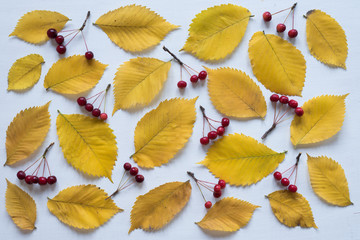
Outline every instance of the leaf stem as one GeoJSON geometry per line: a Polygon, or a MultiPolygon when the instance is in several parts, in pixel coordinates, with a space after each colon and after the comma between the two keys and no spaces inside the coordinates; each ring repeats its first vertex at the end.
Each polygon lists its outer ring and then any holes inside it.
{"type": "Polygon", "coordinates": [[[163,45],[163,50],[169,53],[182,67],[184,64],[180,59],[167,48],[164,46],[163,45]]]}

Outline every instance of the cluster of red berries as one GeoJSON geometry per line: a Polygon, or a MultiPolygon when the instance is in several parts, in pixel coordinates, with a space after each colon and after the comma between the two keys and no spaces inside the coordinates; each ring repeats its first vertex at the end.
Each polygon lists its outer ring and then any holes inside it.
{"type": "Polygon", "coordinates": [[[108,84],[107,88],[105,90],[98,93],[92,96],[87,99],[84,97],[79,97],[77,100],[78,105],[80,106],[84,106],[84,107],[89,113],[90,111],[95,118],[100,117],[101,120],[107,120],[108,116],[105,112],[106,100],[106,94],[108,91],[111,85],[112,84],[108,84]],[[94,108],[94,103],[102,96],[100,103],[98,108],[94,108]],[[100,108],[105,98],[104,108],[104,112],[101,112],[100,108]],[[86,102],[91,99],[94,98],[96,99],[91,103],[86,102]]]}
{"type": "Polygon", "coordinates": [[[132,167],[130,163],[126,162],[123,166],[125,170],[125,171],[129,171],[129,172],[131,176],[135,176],[135,178],[136,182],[140,183],[144,181],[144,176],[139,174],[138,175],[139,169],[136,167],[132,167]]]}
{"type": "Polygon", "coordinates": [[[300,107],[298,107],[298,103],[297,101],[292,99],[290,101],[289,98],[286,96],[280,96],[276,94],[274,94],[270,96],[270,101],[276,103],[276,102],[280,102],[280,103],[285,105],[287,104],[290,108],[295,109],[295,114],[300,117],[304,114],[304,110],[300,107]]]}
{"type": "Polygon", "coordinates": [[[286,30],[286,26],[285,23],[291,13],[292,13],[292,29],[288,31],[288,35],[290,38],[294,38],[298,35],[298,31],[294,28],[294,10],[297,4],[296,2],[292,7],[284,9],[280,11],[276,12],[272,14],[271,13],[267,11],[263,13],[263,20],[266,22],[268,22],[272,20],[272,16],[281,12],[288,10],[290,10],[288,14],[283,23],[281,23],[277,24],[276,29],[278,33],[281,33],[285,31],[286,30]]]}
{"type": "Polygon", "coordinates": [[[282,186],[287,187],[287,189],[291,192],[296,192],[298,188],[297,189],[296,183],[298,167],[299,160],[301,155],[301,153],[299,153],[296,159],[296,163],[292,166],[286,170],[282,173],[281,173],[278,171],[274,172],[273,176],[278,182],[279,180],[282,186]],[[294,184],[290,184],[290,179],[294,172],[295,172],[295,179],[294,184]],[[283,175],[290,170],[291,172],[288,178],[284,177],[283,179],[283,175]]]}
{"type": "Polygon", "coordinates": [[[210,138],[211,140],[215,140],[218,136],[223,136],[225,132],[225,128],[230,125],[230,120],[227,118],[222,118],[221,122],[210,118],[206,116],[204,107],[200,106],[203,116],[203,136],[204,137],[200,138],[200,142],[202,145],[206,145],[210,142],[210,138]],[[210,130],[207,135],[206,137],[205,134],[205,122],[207,122],[210,130]],[[210,122],[210,121],[218,123],[222,124],[218,127],[217,128],[213,126],[210,122]]]}

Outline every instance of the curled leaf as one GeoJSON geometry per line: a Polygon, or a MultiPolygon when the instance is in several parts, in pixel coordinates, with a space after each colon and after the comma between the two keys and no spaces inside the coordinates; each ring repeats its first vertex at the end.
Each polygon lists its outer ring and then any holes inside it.
{"type": "Polygon", "coordinates": [[[173,182],[167,183],[153,189],[144,195],[138,196],[136,201],[132,209],[131,214],[131,225],[129,233],[138,228],[148,231],[157,230],[163,227],[171,221],[177,213],[178,213],[182,210],[189,200],[191,193],[191,186],[188,180],[187,182],[173,182]]]}
{"type": "Polygon", "coordinates": [[[60,221],[72,227],[82,229],[94,229],[104,224],[113,216],[117,213],[123,211],[122,209],[118,208],[111,198],[109,198],[106,192],[94,185],[80,185],[71,187],[61,190],[54,198],[48,200],[47,206],[50,212],[56,216],[60,221]]]}

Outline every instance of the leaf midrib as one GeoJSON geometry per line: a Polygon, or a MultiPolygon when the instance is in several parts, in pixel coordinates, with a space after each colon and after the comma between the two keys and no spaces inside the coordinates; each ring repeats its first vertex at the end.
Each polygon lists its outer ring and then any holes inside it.
{"type": "Polygon", "coordinates": [[[15,79],[14,80],[15,83],[18,83],[19,80],[23,78],[24,78],[24,76],[28,74],[34,70],[36,68],[43,63],[45,62],[43,61],[39,63],[30,68],[30,69],[19,77],[15,79]]]}
{"type": "Polygon", "coordinates": [[[285,153],[275,153],[273,154],[264,155],[256,156],[243,156],[245,157],[241,156],[232,158],[216,159],[211,158],[211,160],[209,157],[209,161],[213,162],[224,161],[236,160],[245,159],[250,159],[257,158],[270,157],[283,154],[285,153]]]}
{"type": "Polygon", "coordinates": [[[62,84],[67,81],[69,81],[79,77],[80,76],[81,76],[93,71],[94,70],[89,70],[87,71],[86,71],[74,76],[72,76],[63,80],[52,85],[49,85],[47,88],[47,89],[52,88],[57,85],[62,84]]]}
{"type": "Polygon", "coordinates": [[[101,207],[99,206],[90,205],[83,203],[79,202],[75,202],[60,200],[49,199],[47,200],[52,201],[58,203],[73,205],[79,205],[85,207],[93,208],[97,209],[112,210],[119,210],[116,208],[101,207]]]}
{"type": "Polygon", "coordinates": [[[273,198],[269,196],[267,197],[275,201],[289,209],[289,210],[294,212],[301,216],[304,219],[306,217],[303,213],[299,212],[291,206],[287,204],[286,203],[279,200],[275,198],[273,198]]]}

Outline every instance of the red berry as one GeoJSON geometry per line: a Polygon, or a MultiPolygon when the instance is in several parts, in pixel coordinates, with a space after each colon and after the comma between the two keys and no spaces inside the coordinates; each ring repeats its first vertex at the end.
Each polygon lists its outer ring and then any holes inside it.
{"type": "Polygon", "coordinates": [[[290,38],[294,38],[297,37],[298,33],[299,32],[295,29],[291,29],[290,31],[289,29],[288,35],[290,38]]]}
{"type": "Polygon", "coordinates": [[[271,21],[272,17],[271,13],[267,11],[268,12],[264,12],[263,14],[263,18],[265,22],[267,22],[271,21]]]}
{"type": "Polygon", "coordinates": [[[95,117],[99,117],[101,113],[100,109],[96,108],[92,110],[92,115],[95,117]]]}
{"type": "Polygon", "coordinates": [[[201,80],[205,80],[207,76],[207,72],[206,71],[202,71],[198,74],[198,78],[201,80]]]}
{"type": "Polygon", "coordinates": [[[292,108],[297,108],[298,104],[299,103],[295,100],[291,99],[288,103],[288,105],[292,108]]]}
{"type": "Polygon", "coordinates": [[[276,28],[277,32],[281,33],[285,31],[286,29],[286,28],[285,24],[279,23],[276,28]]]}
{"type": "Polygon", "coordinates": [[[186,87],[187,85],[188,84],[184,81],[182,80],[177,83],[178,88],[182,89],[186,87]]]}
{"type": "Polygon", "coordinates": [[[136,182],[140,183],[144,181],[144,176],[142,175],[136,175],[135,178],[136,182]]]}
{"type": "Polygon", "coordinates": [[[205,208],[209,209],[210,208],[212,207],[212,203],[209,201],[208,200],[205,204],[205,208]]]}
{"type": "Polygon", "coordinates": [[[52,185],[53,184],[57,182],[57,178],[54,176],[49,176],[47,179],[48,184],[52,185]]]}
{"type": "Polygon", "coordinates": [[[304,110],[300,107],[297,107],[295,110],[295,114],[298,116],[302,116],[304,114],[304,110]]]}
{"type": "Polygon", "coordinates": [[[207,145],[209,142],[209,138],[207,137],[203,137],[200,139],[200,143],[203,145],[207,145]]]}
{"type": "Polygon", "coordinates": [[[275,171],[273,175],[276,180],[280,181],[282,178],[282,174],[280,172],[276,171],[276,173],[275,171]]]}
{"type": "Polygon", "coordinates": [[[87,103],[85,106],[85,108],[87,111],[92,112],[93,108],[93,105],[91,103],[87,103]]]}
{"type": "Polygon", "coordinates": [[[21,180],[25,179],[26,175],[24,171],[18,171],[17,176],[18,179],[21,180]]]}
{"type": "Polygon", "coordinates": [[[222,197],[220,196],[222,195],[221,191],[219,192],[213,192],[213,196],[216,198],[222,197]]]}
{"type": "Polygon", "coordinates": [[[46,185],[47,183],[47,179],[44,177],[39,177],[39,185],[46,185]]]}
{"type": "Polygon", "coordinates": [[[283,104],[287,104],[289,101],[288,97],[284,96],[281,96],[279,100],[279,102],[283,104]]]}
{"type": "Polygon", "coordinates": [[[31,175],[27,175],[25,178],[25,182],[28,184],[32,184],[32,176],[31,175]]]}
{"type": "Polygon", "coordinates": [[[229,126],[230,122],[231,121],[227,118],[222,118],[222,119],[221,123],[223,127],[225,127],[229,126]]]}
{"type": "Polygon", "coordinates": [[[221,180],[221,178],[218,182],[218,183],[221,187],[221,189],[224,189],[226,187],[226,183],[225,180],[221,180]]]}
{"type": "Polygon", "coordinates": [[[58,35],[55,39],[55,40],[59,45],[63,43],[64,41],[64,37],[62,35],[58,35]]]}
{"type": "Polygon", "coordinates": [[[270,101],[274,102],[278,102],[280,98],[279,95],[275,94],[272,94],[270,97],[270,101]]]}
{"type": "Polygon", "coordinates": [[[210,131],[208,134],[208,138],[213,140],[217,138],[217,132],[215,131],[210,131]]]}
{"type": "Polygon", "coordinates": [[[38,177],[36,176],[32,176],[31,180],[33,184],[37,184],[39,181],[38,177]]]}
{"type": "Polygon", "coordinates": [[[288,186],[288,190],[291,192],[296,192],[297,190],[297,186],[292,184],[288,186]]]}
{"type": "Polygon", "coordinates": [[[136,176],[138,173],[138,168],[137,167],[133,167],[130,169],[130,173],[132,176],[136,176]]]}
{"type": "Polygon", "coordinates": [[[126,164],[125,162],[123,166],[126,171],[129,171],[131,168],[132,167],[130,163],[126,162],[126,164]]]}
{"type": "Polygon", "coordinates": [[[84,97],[79,97],[77,100],[78,105],[81,106],[85,106],[87,102],[86,98],[84,97]]]}
{"type": "Polygon", "coordinates": [[[190,80],[192,83],[196,83],[198,80],[198,76],[196,75],[192,75],[190,79],[190,80]]]}
{"type": "Polygon", "coordinates": [[[223,126],[219,126],[217,129],[217,135],[222,136],[223,136],[225,132],[225,128],[223,126]]]}
{"type": "Polygon", "coordinates": [[[50,38],[56,38],[57,34],[57,33],[56,29],[52,28],[51,28],[47,30],[47,36],[50,38]]]}
{"type": "Polygon", "coordinates": [[[92,51],[87,51],[85,54],[86,59],[90,60],[93,59],[94,55],[92,51]]]}
{"type": "Polygon", "coordinates": [[[56,51],[60,54],[64,54],[66,51],[66,47],[63,45],[58,45],[56,49],[56,51]]]}
{"type": "Polygon", "coordinates": [[[217,183],[214,187],[214,192],[221,192],[221,186],[218,184],[217,183]]]}
{"type": "Polygon", "coordinates": [[[281,184],[284,186],[288,186],[290,183],[289,179],[285,178],[282,178],[281,180],[281,184]]]}
{"type": "Polygon", "coordinates": [[[108,115],[105,113],[101,113],[100,115],[100,119],[105,121],[106,119],[107,121],[108,115]]]}

